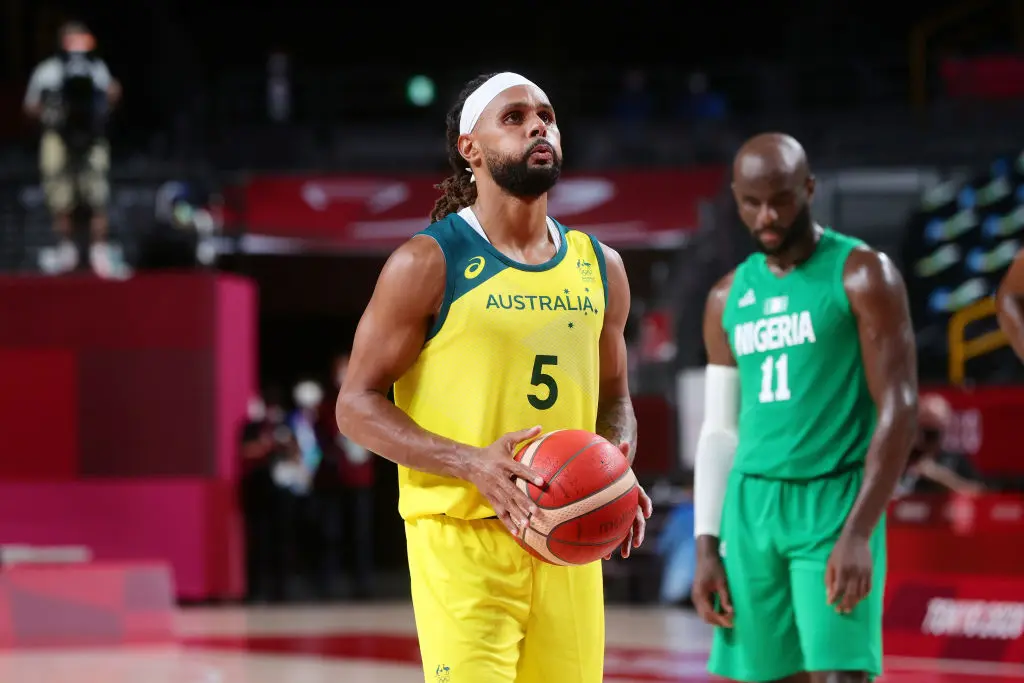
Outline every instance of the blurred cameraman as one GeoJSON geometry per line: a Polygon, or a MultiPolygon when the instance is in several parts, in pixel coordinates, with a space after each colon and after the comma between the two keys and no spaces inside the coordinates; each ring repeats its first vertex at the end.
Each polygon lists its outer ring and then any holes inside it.
{"type": "Polygon", "coordinates": [[[38,64],[31,77],[24,99],[24,109],[27,115],[41,122],[40,167],[44,191],[59,242],[52,270],[59,273],[75,270],[80,259],[72,238],[75,210],[82,201],[91,211],[90,227],[91,241],[89,256],[90,265],[97,274],[106,277],[116,276],[119,266],[106,240],[108,232],[107,207],[109,192],[108,174],[110,163],[110,154],[105,130],[110,110],[121,98],[121,86],[111,75],[106,64],[95,52],[96,40],[84,24],[72,21],[64,24],[59,31],[59,46],[56,54],[38,64]]]}
{"type": "Polygon", "coordinates": [[[926,394],[919,397],[918,434],[909,458],[907,468],[900,483],[899,490],[900,495],[927,493],[951,492],[966,495],[976,495],[986,491],[987,487],[983,479],[963,453],[944,450],[942,445],[953,419],[953,409],[945,398],[937,394],[926,394]]]}

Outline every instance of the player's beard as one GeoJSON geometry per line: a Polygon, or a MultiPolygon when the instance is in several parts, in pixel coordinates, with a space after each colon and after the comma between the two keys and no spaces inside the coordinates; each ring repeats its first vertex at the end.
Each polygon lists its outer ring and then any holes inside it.
{"type": "Polygon", "coordinates": [[[813,234],[813,220],[811,216],[809,204],[805,204],[798,212],[790,226],[782,232],[783,237],[778,245],[769,249],[761,241],[756,234],[752,234],[756,248],[760,252],[770,255],[780,254],[800,243],[813,234]]]}
{"type": "Polygon", "coordinates": [[[530,155],[539,142],[530,147],[519,159],[488,154],[485,158],[491,176],[497,185],[513,196],[524,198],[537,198],[552,189],[559,179],[562,161],[552,146],[552,162],[547,165],[530,165],[529,160],[530,155]]]}

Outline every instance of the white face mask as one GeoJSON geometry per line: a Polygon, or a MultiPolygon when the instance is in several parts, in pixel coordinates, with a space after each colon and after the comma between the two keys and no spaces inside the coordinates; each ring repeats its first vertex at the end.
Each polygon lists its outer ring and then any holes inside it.
{"type": "Polygon", "coordinates": [[[262,422],[266,417],[267,412],[265,403],[262,398],[257,396],[250,399],[248,403],[247,413],[250,421],[255,422],[262,422]]]}
{"type": "Polygon", "coordinates": [[[305,409],[314,409],[319,406],[323,398],[323,392],[319,385],[311,381],[305,381],[297,384],[294,390],[293,395],[296,405],[305,409]]]}

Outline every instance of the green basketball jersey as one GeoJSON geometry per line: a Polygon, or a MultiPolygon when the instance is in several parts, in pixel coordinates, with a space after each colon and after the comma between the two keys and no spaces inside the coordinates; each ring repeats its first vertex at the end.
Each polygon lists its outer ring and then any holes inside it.
{"type": "Polygon", "coordinates": [[[733,468],[742,473],[770,478],[800,480],[821,477],[863,463],[877,416],[865,377],[857,328],[843,285],[843,269],[849,253],[862,242],[826,229],[812,257],[782,277],[770,272],[763,254],[754,254],[736,269],[723,319],[740,375],[739,443],[733,468]]]}

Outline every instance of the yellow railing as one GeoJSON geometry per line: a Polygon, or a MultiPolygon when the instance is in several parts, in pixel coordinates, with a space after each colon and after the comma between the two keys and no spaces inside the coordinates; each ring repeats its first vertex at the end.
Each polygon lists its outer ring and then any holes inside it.
{"type": "Polygon", "coordinates": [[[909,47],[910,82],[912,104],[918,107],[923,107],[927,104],[928,54],[930,44],[939,32],[975,16],[983,10],[991,8],[998,0],[966,0],[961,3],[950,7],[921,21],[913,27],[910,34],[909,47]]]}
{"type": "Polygon", "coordinates": [[[962,385],[965,378],[967,361],[1008,345],[1008,339],[1000,328],[983,334],[970,340],[966,340],[966,328],[970,324],[996,314],[995,297],[989,297],[978,301],[954,313],[949,320],[948,329],[949,364],[949,382],[955,386],[962,385]]]}

